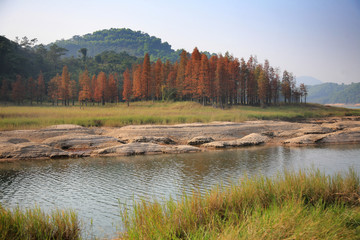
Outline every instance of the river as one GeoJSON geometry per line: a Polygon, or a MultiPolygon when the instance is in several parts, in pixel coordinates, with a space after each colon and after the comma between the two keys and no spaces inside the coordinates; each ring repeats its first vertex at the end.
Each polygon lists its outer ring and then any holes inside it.
{"type": "Polygon", "coordinates": [[[56,208],[74,209],[85,225],[87,234],[85,238],[100,237],[116,237],[116,231],[121,231],[120,205],[131,208],[133,200],[144,199],[151,202],[155,198],[162,201],[172,197],[176,199],[184,193],[190,193],[195,189],[203,192],[220,183],[225,185],[236,180],[245,174],[251,175],[260,174],[271,176],[286,169],[294,170],[315,167],[329,174],[340,171],[346,171],[351,167],[360,172],[360,144],[354,145],[334,145],[311,147],[290,147],[274,146],[252,147],[232,150],[216,151],[188,154],[97,158],[50,160],[32,160],[0,163],[0,203],[7,207],[32,207],[36,204],[46,211],[56,208]]]}

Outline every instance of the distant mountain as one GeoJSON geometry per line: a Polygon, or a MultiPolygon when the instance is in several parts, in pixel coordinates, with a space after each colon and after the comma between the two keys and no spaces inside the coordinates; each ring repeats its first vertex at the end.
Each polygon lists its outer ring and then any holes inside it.
{"type": "Polygon", "coordinates": [[[351,104],[360,103],[360,83],[353,83],[348,85],[342,84],[341,85],[334,83],[323,83],[323,84],[312,86],[308,86],[308,94],[307,101],[315,103],[328,104],[338,103],[351,104]]]}
{"type": "Polygon", "coordinates": [[[301,77],[296,77],[296,82],[299,84],[304,83],[305,85],[309,86],[316,85],[324,83],[318,79],[315,78],[310,76],[299,76],[301,77]]]}
{"type": "Polygon", "coordinates": [[[80,56],[79,50],[82,48],[88,48],[87,56],[93,57],[106,51],[113,51],[117,53],[126,52],[130,55],[138,57],[144,57],[145,53],[149,53],[151,61],[156,61],[159,57],[163,61],[169,60],[173,62],[177,60],[180,54],[180,50],[176,51],[172,49],[170,45],[166,42],[162,42],[159,38],[149,35],[140,31],[135,31],[123,28],[122,29],[110,28],[112,29],[98,31],[81,36],[77,35],[67,40],[59,40],[54,43],[59,46],[68,49],[68,51],[65,56],[70,57],[72,56],[76,58],[80,56]]]}

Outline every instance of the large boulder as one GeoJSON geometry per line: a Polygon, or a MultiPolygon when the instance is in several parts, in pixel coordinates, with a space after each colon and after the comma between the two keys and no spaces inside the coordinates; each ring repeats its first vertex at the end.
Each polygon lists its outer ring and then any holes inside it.
{"type": "MultiPolygon", "coordinates": [[[[175,144],[175,143],[172,139],[168,137],[164,137],[148,136],[136,136],[125,140],[126,141],[130,143],[148,143],[165,144],[175,144]]],[[[120,140],[124,140],[125,139],[122,139],[120,140]]]]}
{"type": "Polygon", "coordinates": [[[237,141],[239,145],[239,146],[243,146],[256,145],[262,144],[268,141],[269,139],[268,137],[258,133],[252,133],[238,140],[237,141]]]}
{"type": "Polygon", "coordinates": [[[178,146],[173,146],[165,148],[163,151],[163,153],[183,153],[200,152],[201,150],[201,149],[197,147],[186,145],[176,145],[178,146]]]}
{"type": "Polygon", "coordinates": [[[264,143],[268,141],[269,139],[268,137],[258,133],[252,133],[240,139],[228,141],[216,141],[208,143],[202,145],[203,147],[212,148],[217,148],[236,147],[251,146],[255,145],[259,145],[264,143]]]}
{"type": "Polygon", "coordinates": [[[107,136],[98,135],[76,134],[71,134],[67,135],[57,136],[55,137],[49,138],[43,141],[42,143],[50,146],[59,148],[64,149],[83,149],[99,147],[105,144],[110,144],[114,145],[119,143],[119,141],[115,138],[107,136]]]}
{"type": "Polygon", "coordinates": [[[198,136],[193,138],[186,143],[189,145],[199,145],[211,142],[212,142],[215,140],[211,137],[202,136],[198,136]]]}

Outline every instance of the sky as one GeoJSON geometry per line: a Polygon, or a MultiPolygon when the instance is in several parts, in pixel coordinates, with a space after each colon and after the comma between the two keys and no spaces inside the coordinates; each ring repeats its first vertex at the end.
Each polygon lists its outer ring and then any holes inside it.
{"type": "Polygon", "coordinates": [[[235,57],[248,59],[250,55],[256,56],[260,64],[267,58],[271,65],[291,72],[296,76],[310,76],[325,82],[345,83],[360,82],[360,0],[215,0],[183,0],[179,1],[163,0],[100,0],[0,0],[0,34],[12,40],[18,37],[38,38],[38,43],[46,44],[62,39],[68,39],[75,35],[82,35],[99,30],[113,28],[129,28],[136,31],[141,31],[157,37],[169,43],[173,49],[184,49],[191,53],[195,46],[201,51],[208,51],[214,53],[224,53],[228,51],[235,57]]]}

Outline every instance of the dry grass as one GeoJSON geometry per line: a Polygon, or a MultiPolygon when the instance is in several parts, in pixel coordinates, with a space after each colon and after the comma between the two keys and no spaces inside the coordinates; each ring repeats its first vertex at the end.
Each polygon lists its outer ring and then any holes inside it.
{"type": "Polygon", "coordinates": [[[333,116],[339,116],[360,115],[360,110],[330,107],[326,106],[310,104],[294,105],[287,105],[264,108],[247,106],[234,106],[224,110],[207,106],[192,102],[172,102],[166,103],[154,102],[136,102],[127,107],[126,104],[118,104],[102,106],[88,106],[80,109],[79,106],[70,107],[58,106],[0,106],[0,130],[29,129],[34,129],[59,124],[76,124],[84,126],[99,126],[120,127],[125,125],[138,124],[171,124],[201,122],[205,123],[215,121],[225,121],[240,122],[248,120],[267,119],[293,120],[333,116]]]}
{"type": "Polygon", "coordinates": [[[124,210],[123,215],[126,231],[121,237],[127,239],[360,239],[360,187],[359,176],[351,170],[344,176],[339,174],[329,177],[317,171],[292,173],[288,172],[271,179],[262,177],[244,178],[238,184],[225,188],[217,187],[203,196],[197,193],[190,196],[185,196],[179,201],[170,200],[164,204],[141,202],[136,204],[132,213],[124,210]]]}
{"type": "Polygon", "coordinates": [[[10,239],[14,240],[17,239],[21,240],[26,239],[48,239],[65,240],[80,239],[80,228],[77,216],[73,211],[64,211],[58,210],[54,211],[50,214],[45,214],[42,210],[37,207],[30,209],[23,210],[18,207],[14,209],[5,209],[0,204],[0,239],[10,239]]]}

